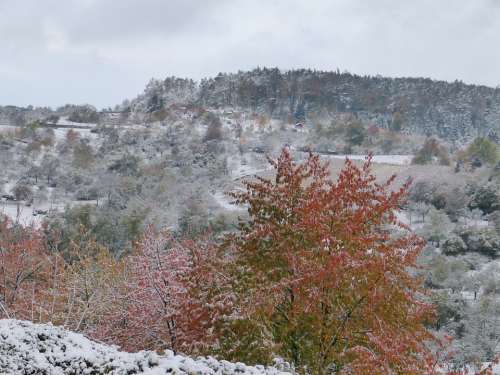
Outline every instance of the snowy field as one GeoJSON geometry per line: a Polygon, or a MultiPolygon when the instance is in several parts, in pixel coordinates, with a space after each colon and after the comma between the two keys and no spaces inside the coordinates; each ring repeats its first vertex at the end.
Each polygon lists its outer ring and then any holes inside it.
{"type": "Polygon", "coordinates": [[[217,203],[220,206],[226,210],[230,211],[234,211],[243,210],[243,208],[231,203],[231,198],[227,196],[224,192],[220,191],[217,192],[212,194],[211,194],[214,199],[217,203]]]}
{"type": "Polygon", "coordinates": [[[254,175],[269,170],[273,169],[271,168],[273,167],[269,166],[265,168],[258,168],[253,166],[247,165],[239,165],[238,167],[231,171],[231,177],[235,180],[254,175]]]}
{"type": "Polygon", "coordinates": [[[96,200],[80,201],[68,201],[53,203],[48,202],[40,203],[36,203],[29,207],[22,201],[17,202],[13,201],[5,201],[4,199],[0,199],[0,215],[4,215],[10,218],[14,222],[26,226],[31,226],[38,228],[41,226],[42,222],[46,215],[42,214],[38,214],[34,215],[35,211],[39,210],[49,212],[60,212],[64,211],[65,206],[68,205],[72,207],[84,205],[88,204],[92,205],[96,205],[96,200]]]}
{"type": "Polygon", "coordinates": [[[15,131],[18,127],[16,126],[8,125],[4,124],[0,124],[0,133],[5,132],[11,132],[15,131]]]}
{"type": "Polygon", "coordinates": [[[219,206],[226,210],[231,211],[243,211],[247,210],[247,206],[245,205],[237,205],[232,203],[233,199],[227,195],[226,196],[226,192],[222,191],[219,191],[212,194],[211,195],[219,206]]]}
{"type": "MultiPolygon", "coordinates": [[[[79,134],[83,138],[88,138],[94,140],[99,136],[96,134],[91,132],[90,128],[94,128],[97,125],[95,124],[77,123],[71,122],[63,119],[58,121],[57,125],[70,126],[75,126],[75,128],[51,128],[54,132],[55,137],[58,142],[65,139],[67,132],[71,129],[79,134]],[[87,128],[80,128],[82,127],[89,127],[87,128]]],[[[7,131],[14,131],[20,127],[10,125],[0,124],[0,133],[2,130],[7,131]]]]}
{"type": "Polygon", "coordinates": [[[40,224],[43,216],[38,215],[33,217],[34,208],[25,206],[24,202],[8,202],[1,200],[0,203],[0,213],[10,218],[11,220],[24,226],[33,226],[38,227],[40,224]]]}
{"type": "Polygon", "coordinates": [[[69,121],[66,117],[62,117],[58,120],[57,125],[65,126],[84,127],[95,127],[96,125],[96,123],[84,123],[69,121]]]}
{"type": "MultiPolygon", "coordinates": [[[[400,165],[410,165],[414,155],[374,155],[372,158],[372,162],[381,164],[400,165]]],[[[329,157],[337,159],[345,159],[347,158],[353,160],[365,160],[367,157],[367,155],[330,155],[329,157]]]]}
{"type": "MultiPolygon", "coordinates": [[[[80,129],[76,128],[78,129],[71,129],[80,135],[79,136],[82,138],[88,138],[92,140],[93,140],[97,139],[98,135],[96,134],[91,132],[91,129],[80,129]]],[[[57,141],[59,141],[64,140],[69,129],[70,128],[56,128],[54,129],[53,129],[55,137],[56,137],[57,141]]]]}
{"type": "Polygon", "coordinates": [[[231,177],[234,181],[245,177],[249,177],[272,169],[272,167],[262,156],[262,160],[256,159],[254,155],[249,154],[247,157],[243,158],[239,155],[235,155],[228,161],[228,165],[230,172],[231,177]]]}

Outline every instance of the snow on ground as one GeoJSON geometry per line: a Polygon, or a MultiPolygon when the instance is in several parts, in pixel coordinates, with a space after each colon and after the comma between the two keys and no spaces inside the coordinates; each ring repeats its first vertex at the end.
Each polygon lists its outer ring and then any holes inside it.
{"type": "Polygon", "coordinates": [[[64,126],[84,127],[95,127],[98,125],[95,123],[86,123],[74,122],[67,119],[67,117],[62,117],[58,120],[57,125],[64,126]]]}
{"type": "MultiPolygon", "coordinates": [[[[375,163],[397,165],[407,165],[411,164],[411,160],[413,159],[413,155],[372,155],[372,162],[375,163]]],[[[343,159],[348,158],[352,160],[365,160],[368,155],[331,155],[328,157],[339,159],[343,159]]]]}
{"type": "Polygon", "coordinates": [[[212,194],[211,195],[218,204],[220,206],[226,210],[233,211],[243,210],[245,209],[237,205],[231,203],[232,199],[226,195],[223,191],[219,191],[212,194]]]}
{"type": "Polygon", "coordinates": [[[34,214],[36,210],[45,211],[48,213],[59,211],[59,212],[63,211],[65,206],[68,205],[72,207],[84,205],[97,205],[97,200],[79,201],[73,201],[47,202],[32,204],[34,205],[27,207],[24,201],[6,201],[0,198],[0,216],[4,215],[10,218],[14,222],[26,226],[32,226],[38,229],[41,225],[43,220],[46,216],[45,214],[34,214]]]}
{"type": "Polygon", "coordinates": [[[406,225],[410,225],[410,221],[408,217],[408,214],[404,211],[398,210],[394,212],[397,219],[398,220],[402,223],[406,225]]]}
{"type": "Polygon", "coordinates": [[[0,201],[0,215],[4,215],[10,218],[11,220],[24,226],[32,226],[38,227],[40,224],[42,219],[41,215],[33,216],[33,208],[25,206],[24,202],[12,202],[0,201]]]}
{"type": "Polygon", "coordinates": [[[232,363],[225,361],[219,361],[211,357],[194,359],[179,355],[174,355],[170,350],[163,355],[159,355],[155,352],[143,351],[136,353],[121,352],[116,348],[91,341],[82,335],[49,325],[9,319],[0,320],[0,374],[42,374],[53,375],[76,374],[107,374],[114,375],[137,374],[149,375],[172,374],[225,374],[256,375],[260,374],[277,375],[288,375],[292,374],[288,364],[278,361],[275,367],[253,366],[247,366],[241,363],[232,363]]]}
{"type": "MultiPolygon", "coordinates": [[[[88,138],[94,140],[98,138],[98,134],[92,133],[90,128],[48,128],[53,130],[57,141],[65,140],[67,132],[71,129],[79,134],[83,138],[88,138]]],[[[0,131],[4,130],[7,131],[13,131],[19,128],[18,126],[4,125],[0,125],[0,131]]],[[[70,125],[81,126],[95,126],[95,124],[86,124],[74,123],[71,122],[67,123],[58,123],[59,125],[72,126],[70,125]]]]}
{"type": "Polygon", "coordinates": [[[235,180],[240,179],[244,177],[249,177],[264,171],[272,169],[271,165],[265,161],[256,162],[253,157],[249,157],[250,160],[243,160],[240,155],[235,155],[234,157],[230,158],[229,163],[230,174],[234,181],[235,180]]]}
{"type": "MultiPolygon", "coordinates": [[[[77,129],[70,128],[74,131],[79,134],[81,138],[88,138],[92,140],[94,140],[98,138],[98,134],[93,133],[92,134],[91,129],[81,129],[75,128],[77,129]]],[[[64,140],[66,137],[67,132],[71,129],[69,128],[55,128],[53,129],[55,137],[58,141],[64,140]]]]}
{"type": "Polygon", "coordinates": [[[253,166],[247,165],[240,165],[231,171],[231,177],[236,180],[245,177],[251,176],[267,170],[271,169],[271,167],[267,168],[257,168],[253,166]]]}
{"type": "Polygon", "coordinates": [[[227,196],[225,192],[223,191],[217,191],[211,195],[217,203],[220,206],[226,210],[231,211],[245,211],[247,208],[243,205],[239,205],[231,203],[233,200],[231,197],[227,196]]]}
{"type": "MultiPolygon", "coordinates": [[[[32,226],[38,227],[41,223],[43,216],[38,215],[34,216],[33,214],[34,210],[47,210],[51,209],[50,204],[39,204],[35,206],[27,207],[24,201],[8,201],[0,197],[0,216],[4,215],[10,218],[14,222],[21,224],[24,226],[32,226]]],[[[13,182],[9,182],[4,185],[4,191],[8,193],[12,192],[14,188],[15,184],[13,182]]]]}
{"type": "Polygon", "coordinates": [[[13,131],[17,129],[18,127],[19,126],[15,126],[7,124],[0,124],[0,131],[13,131]]]}

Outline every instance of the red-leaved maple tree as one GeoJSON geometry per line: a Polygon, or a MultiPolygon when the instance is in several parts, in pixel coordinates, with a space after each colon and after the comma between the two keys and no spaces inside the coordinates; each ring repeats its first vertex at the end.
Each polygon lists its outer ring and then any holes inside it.
{"type": "Polygon", "coordinates": [[[246,182],[246,191],[231,194],[237,203],[247,205],[251,220],[242,223],[239,233],[229,237],[229,250],[236,261],[233,267],[234,290],[245,314],[240,319],[249,321],[252,329],[259,328],[261,345],[295,364],[299,371],[317,374],[337,373],[344,374],[428,374],[434,371],[435,359],[427,343],[437,341],[423,324],[433,317],[433,308],[425,300],[421,279],[411,273],[424,242],[408,230],[395,216],[405,197],[407,186],[391,190],[394,178],[379,184],[370,171],[370,159],[360,168],[348,159],[335,182],[331,178],[327,163],[322,163],[318,156],[311,155],[301,164],[295,163],[288,149],[284,149],[277,160],[270,160],[275,172],[273,179],[260,178],[246,182]]]}

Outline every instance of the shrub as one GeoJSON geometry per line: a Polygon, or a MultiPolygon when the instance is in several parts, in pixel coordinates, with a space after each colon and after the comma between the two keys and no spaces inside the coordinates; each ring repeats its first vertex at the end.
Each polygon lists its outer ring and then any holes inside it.
{"type": "Polygon", "coordinates": [[[438,141],[434,138],[430,138],[425,141],[421,149],[417,152],[412,161],[413,164],[428,164],[437,161],[441,165],[449,165],[450,161],[448,153],[444,147],[440,145],[438,141]]]}
{"type": "Polygon", "coordinates": [[[209,112],[205,115],[205,120],[207,121],[208,125],[206,133],[204,137],[204,141],[217,141],[222,140],[223,136],[222,131],[222,124],[219,117],[209,112]]]}
{"type": "Polygon", "coordinates": [[[465,155],[467,160],[470,162],[477,160],[483,163],[494,165],[498,159],[498,150],[497,146],[494,142],[487,138],[478,137],[467,147],[465,155]]]}
{"type": "Polygon", "coordinates": [[[75,106],[72,110],[68,118],[69,121],[80,123],[97,123],[99,120],[99,115],[97,111],[94,107],[87,105],[83,106],[75,106]]]}
{"type": "Polygon", "coordinates": [[[467,247],[464,241],[458,236],[452,236],[444,241],[441,248],[442,252],[446,255],[458,255],[467,251],[467,247]]]}
{"type": "Polygon", "coordinates": [[[14,187],[13,191],[14,197],[15,195],[16,200],[28,200],[32,198],[33,194],[33,192],[31,188],[27,185],[20,183],[19,183],[14,187]]]}
{"type": "Polygon", "coordinates": [[[469,228],[459,233],[459,235],[466,245],[467,247],[467,251],[476,252],[483,254],[488,256],[495,257],[500,253],[500,237],[496,234],[494,230],[486,229],[479,229],[469,228]]]}
{"type": "Polygon", "coordinates": [[[489,214],[495,211],[500,209],[500,198],[497,190],[495,186],[490,184],[491,185],[482,186],[478,187],[473,193],[469,206],[470,209],[479,209],[485,214],[489,214]]]}
{"type": "Polygon", "coordinates": [[[356,119],[353,119],[346,124],[346,130],[345,137],[346,141],[349,146],[358,146],[362,144],[364,140],[366,135],[366,131],[364,127],[362,122],[356,119]]]}

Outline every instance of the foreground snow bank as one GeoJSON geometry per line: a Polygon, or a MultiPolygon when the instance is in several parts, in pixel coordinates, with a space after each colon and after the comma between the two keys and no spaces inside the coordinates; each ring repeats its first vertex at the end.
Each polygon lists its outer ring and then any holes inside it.
{"type": "Polygon", "coordinates": [[[84,374],[110,374],[114,375],[137,374],[157,375],[164,374],[255,374],[284,375],[292,373],[286,363],[278,363],[276,367],[248,366],[241,363],[232,363],[225,361],[219,361],[212,358],[201,358],[193,359],[168,352],[164,355],[159,355],[153,352],[145,351],[134,353],[119,352],[116,348],[94,342],[79,334],[67,331],[61,328],[43,324],[35,324],[25,321],[6,319],[0,321],[0,374],[39,374],[43,375],[84,374]]]}

